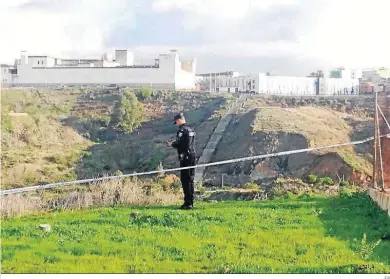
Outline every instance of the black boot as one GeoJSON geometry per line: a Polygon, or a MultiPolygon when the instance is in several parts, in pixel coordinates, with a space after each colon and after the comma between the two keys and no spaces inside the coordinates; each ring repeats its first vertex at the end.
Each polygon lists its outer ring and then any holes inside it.
{"type": "Polygon", "coordinates": [[[182,210],[189,210],[193,208],[193,205],[189,204],[184,204],[179,208],[182,210]]]}

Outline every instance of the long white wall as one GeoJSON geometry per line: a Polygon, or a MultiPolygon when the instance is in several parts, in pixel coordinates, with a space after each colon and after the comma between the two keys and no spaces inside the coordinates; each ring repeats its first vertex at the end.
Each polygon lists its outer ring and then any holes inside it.
{"type": "MultiPolygon", "coordinates": [[[[195,88],[195,69],[191,72],[182,69],[182,64],[176,51],[172,51],[168,54],[161,54],[159,57],[159,66],[133,67],[53,67],[48,59],[43,56],[30,57],[27,59],[21,59],[17,68],[18,73],[13,81],[13,86],[36,86],[67,85],[114,84],[132,87],[145,86],[149,86],[155,89],[183,89],[190,90],[195,88]]],[[[194,68],[196,64],[195,63],[190,67],[194,68]]]]}
{"type": "Polygon", "coordinates": [[[270,76],[265,76],[261,75],[258,80],[258,84],[256,84],[256,88],[258,93],[262,94],[283,95],[316,95],[316,90],[315,84],[316,78],[298,77],[270,76]]]}
{"type": "Polygon", "coordinates": [[[18,69],[18,76],[17,83],[22,84],[126,84],[149,83],[161,83],[174,84],[175,79],[174,68],[170,71],[157,68],[125,68],[111,67],[93,68],[95,67],[85,68],[76,67],[68,68],[33,68],[22,66],[18,69]]]}
{"type": "Polygon", "coordinates": [[[350,78],[319,78],[319,85],[316,77],[300,77],[278,76],[267,76],[263,74],[248,74],[248,75],[236,77],[220,76],[212,76],[210,81],[210,77],[204,77],[202,81],[202,87],[207,89],[211,86],[211,91],[216,90],[220,92],[255,92],[260,94],[275,95],[316,95],[318,90],[318,95],[345,95],[358,94],[359,90],[359,80],[350,78]]]}
{"type": "Polygon", "coordinates": [[[320,95],[358,95],[359,93],[359,80],[357,79],[345,78],[329,78],[325,79],[320,79],[320,86],[323,85],[325,86],[324,90],[321,86],[320,91],[320,95]]]}

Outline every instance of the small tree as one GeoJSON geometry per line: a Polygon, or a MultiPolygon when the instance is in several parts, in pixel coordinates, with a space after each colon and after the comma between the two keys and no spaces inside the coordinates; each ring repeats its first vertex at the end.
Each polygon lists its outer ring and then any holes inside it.
{"type": "Polygon", "coordinates": [[[149,88],[141,88],[141,94],[142,100],[149,100],[151,98],[152,94],[152,90],[149,88]]]}
{"type": "Polygon", "coordinates": [[[112,125],[115,127],[120,127],[123,131],[127,132],[131,132],[140,126],[144,118],[144,112],[142,104],[138,100],[135,94],[132,91],[125,89],[121,98],[121,101],[116,104],[114,109],[114,113],[112,117],[112,125]]]}

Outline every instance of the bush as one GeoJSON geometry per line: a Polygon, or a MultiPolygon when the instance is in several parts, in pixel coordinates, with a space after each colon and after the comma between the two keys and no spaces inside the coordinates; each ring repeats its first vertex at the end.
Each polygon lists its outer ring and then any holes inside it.
{"type": "Polygon", "coordinates": [[[171,174],[169,175],[167,175],[162,178],[158,180],[158,182],[161,186],[163,190],[163,191],[170,192],[176,192],[180,191],[181,187],[181,183],[180,178],[175,175],[171,174]]]}
{"type": "Polygon", "coordinates": [[[141,88],[141,91],[140,92],[142,100],[149,100],[151,98],[152,94],[152,90],[149,88],[141,88]]]}
{"type": "Polygon", "coordinates": [[[341,181],[340,184],[341,187],[349,187],[350,185],[348,181],[341,181]]]}
{"type": "Polygon", "coordinates": [[[304,193],[300,195],[299,194],[298,199],[303,200],[310,200],[312,198],[312,194],[308,193],[304,193]]]}
{"type": "Polygon", "coordinates": [[[120,102],[116,103],[114,109],[114,113],[111,119],[112,126],[116,127],[120,127],[123,131],[127,132],[131,132],[135,129],[141,126],[142,122],[145,118],[144,110],[142,104],[138,100],[134,92],[128,90],[124,90],[122,97],[120,102]]]}
{"type": "Polygon", "coordinates": [[[334,182],[332,178],[330,177],[324,177],[323,179],[323,183],[321,184],[328,185],[334,185],[334,182]]]}
{"type": "Polygon", "coordinates": [[[243,189],[249,189],[256,190],[260,190],[260,186],[255,183],[251,182],[246,183],[243,187],[243,189]]]}
{"type": "Polygon", "coordinates": [[[283,194],[283,199],[289,200],[293,200],[297,199],[297,196],[294,194],[290,192],[287,192],[283,194]]]}
{"type": "Polygon", "coordinates": [[[375,243],[369,244],[367,242],[367,238],[365,233],[364,232],[363,237],[361,243],[361,249],[360,254],[362,259],[364,260],[368,260],[368,259],[371,255],[372,254],[374,249],[380,244],[381,240],[382,239],[378,239],[375,243]]]}
{"type": "Polygon", "coordinates": [[[201,193],[205,193],[206,192],[206,188],[202,186],[198,186],[200,187],[197,187],[197,191],[199,191],[201,193]]]}
{"type": "Polygon", "coordinates": [[[317,179],[316,183],[322,185],[334,185],[334,182],[332,178],[328,177],[322,177],[318,179],[317,179]]]}
{"type": "Polygon", "coordinates": [[[359,188],[355,186],[350,186],[348,187],[344,187],[341,189],[339,194],[341,198],[352,198],[354,195],[355,194],[359,192],[359,188]]]}
{"type": "Polygon", "coordinates": [[[316,182],[318,178],[316,175],[312,174],[311,174],[309,175],[308,176],[308,183],[312,184],[316,183],[316,182]]]}

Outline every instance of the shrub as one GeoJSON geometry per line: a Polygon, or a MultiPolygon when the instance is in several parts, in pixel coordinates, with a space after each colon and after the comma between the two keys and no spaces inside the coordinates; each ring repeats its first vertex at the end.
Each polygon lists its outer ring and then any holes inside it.
{"type": "Polygon", "coordinates": [[[173,191],[174,192],[178,192],[181,188],[181,183],[180,178],[173,174],[169,174],[171,175],[167,175],[162,178],[158,180],[158,182],[161,186],[163,190],[164,191],[169,192],[173,191]]]}
{"type": "Polygon", "coordinates": [[[201,193],[205,193],[206,192],[206,188],[202,186],[200,186],[196,188],[198,192],[199,191],[201,193]]]}
{"type": "Polygon", "coordinates": [[[297,199],[297,196],[294,194],[290,192],[287,192],[283,194],[283,199],[289,200],[293,200],[297,199]]]}
{"type": "Polygon", "coordinates": [[[354,186],[350,186],[348,187],[344,187],[341,189],[339,194],[341,198],[350,198],[354,196],[354,194],[358,192],[359,191],[358,187],[354,186]]]}
{"type": "Polygon", "coordinates": [[[374,249],[380,244],[381,240],[381,239],[372,244],[368,244],[367,242],[367,238],[365,232],[364,234],[361,243],[361,250],[360,254],[362,259],[365,260],[366,260],[370,257],[373,252],[374,249]]]}
{"type": "Polygon", "coordinates": [[[197,181],[195,187],[198,189],[202,187],[203,187],[203,180],[201,179],[197,181]]]}
{"type": "Polygon", "coordinates": [[[312,174],[311,174],[309,175],[308,176],[308,183],[312,184],[316,183],[316,182],[318,178],[316,175],[312,174]]]}
{"type": "Polygon", "coordinates": [[[308,200],[312,198],[312,194],[308,193],[304,193],[300,195],[299,194],[298,199],[303,200],[308,200]]]}
{"type": "Polygon", "coordinates": [[[316,184],[325,185],[334,185],[334,182],[332,178],[328,177],[320,177],[322,178],[318,178],[316,181],[316,184]]]}
{"type": "Polygon", "coordinates": [[[117,102],[114,108],[114,114],[112,115],[111,122],[112,126],[116,127],[120,127],[123,131],[127,132],[131,132],[135,129],[141,126],[142,122],[145,118],[144,110],[142,104],[138,100],[134,92],[128,90],[124,90],[122,97],[120,102],[117,102]]]}
{"type": "Polygon", "coordinates": [[[141,88],[141,91],[140,92],[142,100],[148,100],[150,99],[152,94],[152,90],[149,88],[141,88]]]}
{"type": "Polygon", "coordinates": [[[321,178],[323,179],[322,182],[323,185],[334,185],[334,182],[332,178],[330,177],[323,177],[325,178],[321,178]]]}
{"type": "Polygon", "coordinates": [[[350,185],[348,181],[341,181],[340,184],[341,187],[349,187],[350,185]]]}
{"type": "Polygon", "coordinates": [[[260,190],[260,186],[255,183],[251,182],[246,183],[243,187],[243,189],[249,189],[256,190],[260,190]]]}

